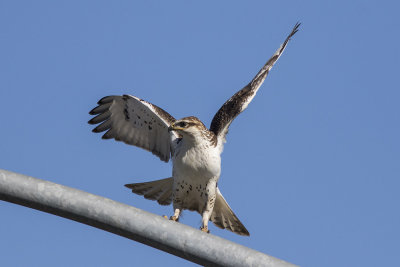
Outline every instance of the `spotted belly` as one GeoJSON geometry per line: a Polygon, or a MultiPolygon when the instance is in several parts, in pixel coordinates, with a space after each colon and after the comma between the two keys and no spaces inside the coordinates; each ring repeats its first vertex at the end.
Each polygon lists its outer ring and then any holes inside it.
{"type": "Polygon", "coordinates": [[[206,206],[209,197],[209,191],[213,184],[215,186],[220,174],[220,163],[221,161],[219,152],[214,147],[204,146],[191,146],[185,147],[183,142],[181,147],[178,148],[174,157],[173,158],[173,176],[174,180],[173,187],[173,198],[174,208],[187,209],[202,213],[206,206]]]}
{"type": "Polygon", "coordinates": [[[179,207],[183,209],[186,209],[199,212],[201,214],[207,202],[208,196],[207,181],[194,181],[182,179],[178,179],[174,182],[173,191],[173,200],[174,206],[179,207]]]}

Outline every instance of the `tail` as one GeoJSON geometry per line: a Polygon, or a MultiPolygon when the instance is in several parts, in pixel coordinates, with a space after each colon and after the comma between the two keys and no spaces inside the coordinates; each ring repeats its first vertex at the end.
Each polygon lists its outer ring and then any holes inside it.
{"type": "Polygon", "coordinates": [[[217,187],[217,194],[215,203],[213,211],[211,217],[211,221],[218,227],[222,229],[226,229],[234,233],[245,236],[249,236],[250,234],[231,209],[217,187]]]}
{"type": "Polygon", "coordinates": [[[127,184],[125,186],[131,189],[134,194],[143,195],[147,199],[153,200],[157,200],[158,203],[162,205],[167,205],[171,204],[172,200],[172,192],[173,179],[172,177],[159,180],[141,183],[127,184]]]}

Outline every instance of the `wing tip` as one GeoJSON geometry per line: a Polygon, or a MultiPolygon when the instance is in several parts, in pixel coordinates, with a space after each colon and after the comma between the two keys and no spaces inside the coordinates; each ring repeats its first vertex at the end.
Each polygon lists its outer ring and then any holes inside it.
{"type": "Polygon", "coordinates": [[[109,130],[104,134],[103,135],[101,138],[105,140],[111,139],[115,137],[114,132],[114,130],[113,132],[111,128],[110,130],[109,130]]]}
{"type": "MultiPolygon", "coordinates": [[[[89,124],[93,125],[98,123],[99,122],[94,122],[94,121],[96,117],[93,118],[88,121],[88,125],[89,124]]],[[[90,113],[89,113],[91,115],[95,115],[90,113]]]]}
{"type": "Polygon", "coordinates": [[[95,133],[99,133],[103,131],[103,130],[98,129],[98,127],[95,128],[91,130],[93,131],[91,132],[95,133]]]}
{"type": "Polygon", "coordinates": [[[103,97],[96,103],[100,105],[112,102],[114,99],[119,97],[121,96],[114,95],[111,95],[103,97]]]}
{"type": "Polygon", "coordinates": [[[132,189],[134,184],[125,184],[124,186],[130,189],[132,189]]]}
{"type": "Polygon", "coordinates": [[[301,24],[302,23],[298,21],[295,25],[290,33],[284,42],[281,47],[282,48],[278,50],[279,52],[279,54],[281,54],[285,48],[287,44],[291,39],[291,37],[293,37],[299,30],[299,28],[301,24]]]}
{"type": "Polygon", "coordinates": [[[293,36],[293,35],[299,31],[299,26],[300,28],[301,23],[302,22],[298,21],[293,28],[291,34],[290,33],[289,38],[293,36]]]}

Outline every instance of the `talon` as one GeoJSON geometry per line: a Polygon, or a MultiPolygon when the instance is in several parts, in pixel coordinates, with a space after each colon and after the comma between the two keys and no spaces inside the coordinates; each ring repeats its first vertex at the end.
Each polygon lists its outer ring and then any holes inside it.
{"type": "Polygon", "coordinates": [[[207,226],[205,227],[200,227],[200,230],[206,233],[210,233],[210,231],[209,231],[207,226]]]}
{"type": "Polygon", "coordinates": [[[167,219],[169,218],[165,215],[161,216],[166,219],[167,219]]]}
{"type": "Polygon", "coordinates": [[[178,221],[178,218],[176,216],[172,216],[171,215],[170,220],[177,221],[178,221]]]}

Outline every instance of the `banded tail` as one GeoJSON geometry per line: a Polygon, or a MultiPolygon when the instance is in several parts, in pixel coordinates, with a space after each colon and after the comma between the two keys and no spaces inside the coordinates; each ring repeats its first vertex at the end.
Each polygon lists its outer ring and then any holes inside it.
{"type": "Polygon", "coordinates": [[[172,192],[173,178],[172,177],[159,180],[141,183],[125,184],[126,187],[131,189],[134,194],[143,195],[146,199],[155,200],[161,205],[167,205],[171,204],[172,200],[172,192]]]}

